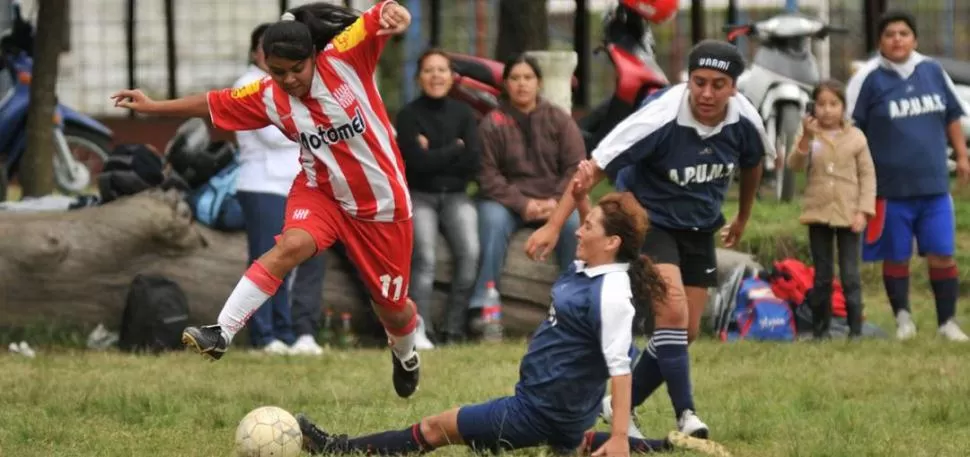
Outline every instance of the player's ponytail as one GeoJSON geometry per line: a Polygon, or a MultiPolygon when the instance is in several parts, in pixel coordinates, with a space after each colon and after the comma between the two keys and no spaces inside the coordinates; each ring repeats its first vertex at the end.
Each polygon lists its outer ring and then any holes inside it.
{"type": "Polygon", "coordinates": [[[358,19],[360,13],[352,8],[320,2],[307,4],[287,11],[278,22],[269,27],[263,35],[263,50],[266,55],[297,61],[307,59],[326,47],[332,39],[358,19]]]}
{"type": "Polygon", "coordinates": [[[630,263],[628,272],[633,298],[633,303],[637,311],[637,315],[649,326],[653,326],[652,302],[663,298],[667,292],[666,284],[648,257],[640,254],[644,238],[649,227],[647,213],[632,194],[628,192],[614,192],[603,196],[597,204],[603,211],[603,222],[604,232],[610,236],[620,237],[620,246],[616,254],[616,261],[630,263]]]}

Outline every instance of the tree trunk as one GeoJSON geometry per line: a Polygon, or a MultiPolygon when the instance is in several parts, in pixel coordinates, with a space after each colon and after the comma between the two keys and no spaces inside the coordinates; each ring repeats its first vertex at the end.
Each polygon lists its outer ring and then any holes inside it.
{"type": "Polygon", "coordinates": [[[53,160],[54,143],[52,123],[56,101],[56,84],[58,72],[58,58],[64,43],[63,38],[67,21],[66,0],[40,0],[33,55],[34,59],[30,92],[30,103],[27,121],[27,149],[20,166],[19,179],[22,186],[23,196],[41,196],[50,194],[54,191],[53,160]]]}
{"type": "Polygon", "coordinates": [[[546,1],[499,0],[499,14],[498,35],[495,56],[499,61],[504,61],[526,51],[537,50],[547,50],[549,46],[548,27],[548,13],[546,1]]]}
{"type": "MultiPolygon", "coordinates": [[[[247,252],[245,234],[215,231],[194,223],[188,205],[173,191],[151,190],[101,206],[63,212],[11,213],[0,216],[0,327],[21,327],[39,323],[52,324],[67,323],[76,326],[91,328],[100,323],[115,330],[119,325],[130,283],[136,274],[162,274],[177,282],[185,292],[190,306],[190,321],[194,324],[213,323],[229,294],[246,268],[247,252]]],[[[550,289],[559,272],[552,259],[539,263],[530,260],[523,254],[523,243],[531,232],[522,230],[513,237],[500,284],[503,302],[503,321],[510,336],[521,336],[529,333],[547,316],[550,289]]],[[[328,252],[328,263],[323,286],[323,303],[337,312],[352,312],[355,332],[372,336],[376,322],[371,317],[365,293],[358,284],[355,270],[343,259],[328,252]]],[[[451,257],[444,241],[439,238],[436,286],[432,299],[433,319],[440,322],[451,275],[451,257]]],[[[736,253],[729,262],[750,262],[750,256],[736,253]]],[[[729,273],[729,265],[719,265],[723,275],[729,273]]]]}
{"type": "MultiPolygon", "coordinates": [[[[18,327],[41,322],[65,322],[92,327],[100,323],[115,329],[120,321],[129,284],[136,274],[154,273],[164,275],[179,283],[187,295],[193,324],[214,322],[224,302],[246,268],[247,254],[245,234],[214,231],[193,222],[189,207],[173,192],[149,191],[101,206],[64,212],[12,213],[0,216],[0,326],[18,327]]],[[[521,335],[531,331],[547,312],[549,288],[557,273],[551,262],[537,265],[521,254],[525,233],[514,238],[508,266],[502,279],[505,322],[511,334],[521,335]]],[[[358,332],[370,332],[373,321],[354,269],[342,257],[329,253],[323,291],[324,304],[337,312],[350,311],[358,332]]],[[[441,317],[451,270],[450,257],[442,239],[432,308],[437,318],[441,317]]]]}

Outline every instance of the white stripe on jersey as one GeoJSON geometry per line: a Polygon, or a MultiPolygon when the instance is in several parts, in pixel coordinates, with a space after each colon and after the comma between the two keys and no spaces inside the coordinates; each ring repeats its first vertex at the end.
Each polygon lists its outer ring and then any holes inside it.
{"type": "MultiPolygon", "coordinates": [[[[281,129],[287,137],[290,137],[284,126],[280,117],[274,97],[274,85],[267,85],[262,94],[263,103],[265,107],[268,118],[277,128],[281,129]]],[[[299,139],[295,140],[299,143],[299,139]]]]}
{"type": "MultiPolygon", "coordinates": [[[[312,155],[322,162],[327,169],[334,198],[340,202],[354,202],[353,196],[348,185],[347,179],[343,174],[334,156],[329,150],[325,151],[320,150],[314,151],[311,150],[312,155]]],[[[298,99],[287,94],[290,100],[292,119],[298,132],[309,132],[311,133],[316,131],[315,123],[308,108],[298,99]]],[[[356,216],[356,205],[351,208],[345,208],[352,216],[356,216]]]]}
{"type": "MultiPolygon", "coordinates": [[[[407,200],[407,213],[411,215],[411,205],[409,192],[406,191],[405,180],[394,153],[392,142],[388,132],[384,127],[373,108],[375,101],[369,99],[366,91],[353,68],[345,62],[332,56],[328,56],[328,61],[332,68],[357,96],[367,98],[359,99],[361,110],[380,147],[380,152],[392,166],[394,170],[394,177],[397,186],[401,187],[407,200]]],[[[386,178],[387,187],[381,189],[391,193],[384,200],[383,193],[379,196],[375,189],[375,194],[378,198],[378,213],[374,219],[380,221],[392,221],[394,217],[394,198],[392,185],[386,178]]],[[[389,179],[379,167],[379,163],[374,159],[373,163],[384,177],[389,179]]]]}
{"type": "MultiPolygon", "coordinates": [[[[367,132],[362,135],[356,135],[344,141],[355,161],[359,162],[376,201],[377,208],[374,220],[383,221],[393,220],[393,192],[387,177],[374,156],[364,137],[367,132]]],[[[324,115],[329,119],[332,126],[346,125],[352,123],[352,118],[329,91],[318,71],[314,71],[314,86],[320,88],[320,94],[314,94],[314,98],[320,103],[324,115]]],[[[356,87],[351,90],[358,99],[358,105],[363,113],[368,112],[369,100],[359,98],[366,93],[356,91],[356,87]]],[[[360,202],[356,202],[352,195],[346,202],[353,202],[353,208],[350,212],[355,215],[360,208],[360,202]]],[[[365,121],[369,130],[380,130],[374,128],[376,124],[372,123],[365,115],[365,121]]],[[[341,79],[350,86],[348,79],[341,74],[341,79]]]]}

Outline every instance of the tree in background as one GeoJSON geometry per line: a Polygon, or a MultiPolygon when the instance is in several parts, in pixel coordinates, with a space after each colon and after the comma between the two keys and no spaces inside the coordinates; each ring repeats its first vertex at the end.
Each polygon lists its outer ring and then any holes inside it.
{"type": "Polygon", "coordinates": [[[64,43],[64,35],[67,29],[67,0],[39,0],[39,6],[33,54],[33,70],[30,91],[30,103],[27,122],[27,149],[18,173],[24,196],[43,196],[52,193],[54,189],[53,168],[54,145],[52,128],[56,101],[56,84],[58,72],[58,58],[64,43]]]}
{"type": "Polygon", "coordinates": [[[498,31],[495,58],[504,61],[525,51],[540,50],[547,50],[549,46],[547,1],[499,0],[499,16],[498,31]]]}

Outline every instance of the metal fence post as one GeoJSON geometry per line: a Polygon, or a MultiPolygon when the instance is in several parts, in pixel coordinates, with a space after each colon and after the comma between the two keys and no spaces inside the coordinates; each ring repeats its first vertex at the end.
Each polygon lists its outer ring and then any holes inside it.
{"type": "Polygon", "coordinates": [[[166,57],[168,76],[167,87],[169,99],[173,99],[178,97],[177,82],[177,54],[175,34],[175,23],[174,0],[165,0],[164,5],[166,44],[166,57]]]}

